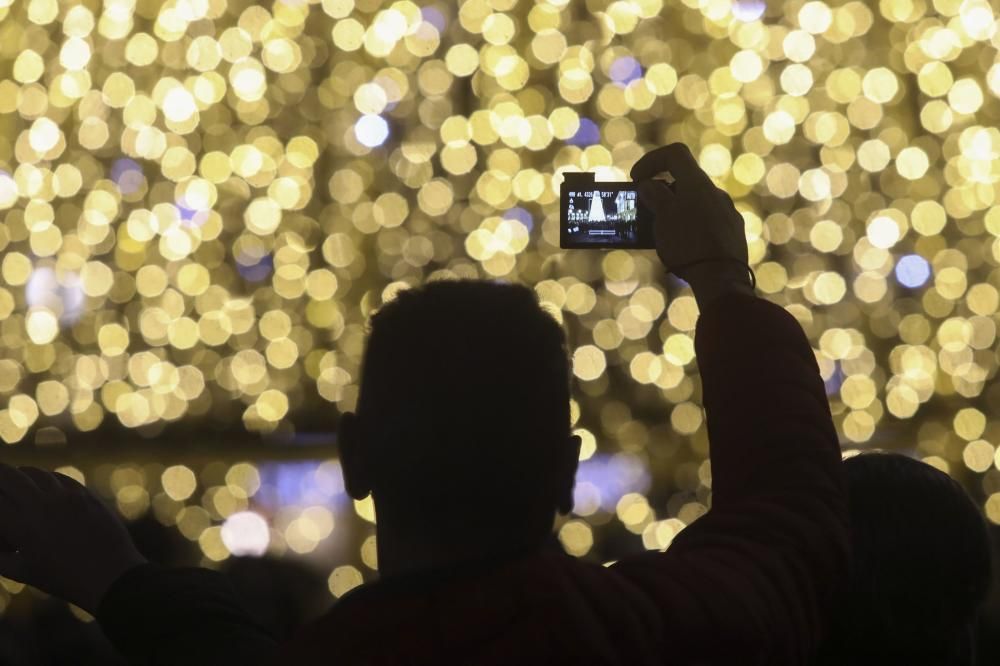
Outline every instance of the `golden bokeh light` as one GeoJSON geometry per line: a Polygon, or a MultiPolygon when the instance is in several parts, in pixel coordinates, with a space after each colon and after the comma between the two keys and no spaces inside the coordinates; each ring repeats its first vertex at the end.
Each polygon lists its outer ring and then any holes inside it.
{"type": "MultiPolygon", "coordinates": [[[[563,251],[558,248],[558,192],[567,171],[594,171],[601,180],[626,180],[633,163],[650,147],[682,140],[741,212],[759,293],[795,315],[810,339],[844,447],[904,449],[963,480],[993,522],[1000,523],[1000,395],[996,387],[1000,267],[1000,33],[996,8],[986,0],[915,2],[704,0],[578,3],[551,0],[434,2],[375,0],[58,3],[0,2],[0,291],[0,448],[29,458],[54,443],[73,448],[79,435],[133,438],[138,449],[217,432],[276,443],[270,455],[283,457],[283,443],[333,428],[337,411],[354,409],[367,317],[401,290],[435,279],[482,278],[527,283],[568,333],[574,380],[573,429],[582,439],[581,466],[610,465],[633,484],[614,494],[581,471],[574,515],[558,526],[558,538],[573,555],[600,554],[607,523],[615,520],[647,548],[663,548],[710,504],[711,477],[694,339],[699,308],[686,285],[662,275],[653,253],[563,251]],[[665,503],[648,494],[648,476],[667,491],[665,503]],[[671,464],[653,464],[662,448],[671,464]]],[[[370,502],[331,509],[343,496],[337,465],[324,457],[303,473],[316,488],[293,501],[265,463],[193,460],[63,467],[101,490],[129,518],[148,512],[185,536],[212,567],[238,549],[319,558],[348,522],[369,529],[376,516],[370,502]]],[[[377,564],[374,538],[361,531],[349,563],[338,563],[327,580],[337,598],[370,577],[377,564]]]]}

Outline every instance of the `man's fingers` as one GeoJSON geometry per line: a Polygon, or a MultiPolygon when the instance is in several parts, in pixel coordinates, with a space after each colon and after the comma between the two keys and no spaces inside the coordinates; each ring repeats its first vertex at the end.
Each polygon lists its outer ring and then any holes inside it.
{"type": "Polygon", "coordinates": [[[0,494],[0,551],[11,551],[17,548],[17,544],[26,538],[25,521],[28,515],[20,505],[5,495],[0,494]]]}
{"type": "Polygon", "coordinates": [[[18,543],[21,539],[23,535],[20,524],[16,516],[5,510],[0,510],[0,554],[13,551],[18,549],[18,543]]]}
{"type": "Polygon", "coordinates": [[[8,552],[0,552],[0,576],[19,582],[27,582],[25,579],[26,569],[24,557],[20,553],[8,552]]]}
{"type": "Polygon", "coordinates": [[[54,479],[66,490],[76,492],[86,492],[87,490],[85,486],[75,479],[59,472],[53,472],[52,474],[54,479]]]}
{"type": "Polygon", "coordinates": [[[0,497],[5,498],[21,509],[37,504],[41,498],[42,492],[29,476],[18,469],[11,466],[0,463],[0,497]]]}
{"type": "Polygon", "coordinates": [[[676,179],[678,188],[707,178],[688,147],[682,143],[674,143],[653,150],[645,154],[633,165],[630,175],[634,181],[647,180],[667,170],[676,179]]]}
{"type": "Polygon", "coordinates": [[[665,182],[656,180],[645,180],[639,182],[636,187],[640,201],[649,209],[655,211],[667,208],[673,205],[676,196],[665,182]]]}
{"type": "Polygon", "coordinates": [[[52,497],[53,495],[65,492],[63,484],[59,482],[55,474],[35,467],[24,466],[19,468],[22,473],[32,480],[44,497],[52,497]]]}

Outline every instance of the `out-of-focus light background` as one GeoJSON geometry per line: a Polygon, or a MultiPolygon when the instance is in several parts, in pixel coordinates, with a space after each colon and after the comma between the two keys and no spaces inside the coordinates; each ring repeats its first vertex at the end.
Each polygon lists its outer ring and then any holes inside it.
{"type": "MultiPolygon", "coordinates": [[[[337,412],[353,408],[367,316],[402,288],[448,277],[498,278],[530,284],[570,334],[576,379],[575,427],[584,442],[574,513],[557,534],[571,554],[607,560],[642,548],[661,548],[707,508],[712,478],[693,344],[697,307],[685,285],[663,274],[653,253],[562,251],[558,248],[558,187],[566,170],[596,171],[600,180],[622,180],[647,148],[683,140],[742,211],[760,293],[794,313],[814,346],[845,449],[904,448],[963,481],[991,522],[1000,524],[1000,389],[996,383],[1000,261],[1000,84],[998,7],[985,0],[790,1],[732,0],[468,0],[462,2],[174,0],[0,1],[0,459],[61,469],[108,497],[125,516],[180,542],[192,563],[222,567],[236,555],[270,554],[320,570],[328,603],[376,572],[372,506],[346,498],[333,445],[337,412]]],[[[15,609],[27,592],[2,580],[0,610],[15,609]]]]}

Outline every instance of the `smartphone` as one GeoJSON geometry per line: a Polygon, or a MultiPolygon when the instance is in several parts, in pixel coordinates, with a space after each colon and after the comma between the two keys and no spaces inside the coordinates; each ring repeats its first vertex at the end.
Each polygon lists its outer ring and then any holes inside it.
{"type": "Polygon", "coordinates": [[[596,182],[594,174],[587,172],[566,172],[560,190],[560,247],[566,249],[655,249],[653,232],[654,214],[639,201],[635,183],[609,182],[596,182]]]}

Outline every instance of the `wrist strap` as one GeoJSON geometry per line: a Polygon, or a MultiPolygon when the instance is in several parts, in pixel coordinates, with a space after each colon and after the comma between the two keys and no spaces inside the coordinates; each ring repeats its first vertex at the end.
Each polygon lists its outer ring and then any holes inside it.
{"type": "Polygon", "coordinates": [[[745,267],[749,273],[752,289],[756,289],[757,283],[755,273],[748,263],[742,262],[731,257],[709,257],[684,264],[684,265],[671,268],[672,272],[678,269],[683,269],[698,264],[723,260],[724,261],[731,261],[739,263],[745,267]]]}

